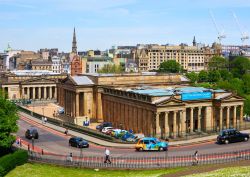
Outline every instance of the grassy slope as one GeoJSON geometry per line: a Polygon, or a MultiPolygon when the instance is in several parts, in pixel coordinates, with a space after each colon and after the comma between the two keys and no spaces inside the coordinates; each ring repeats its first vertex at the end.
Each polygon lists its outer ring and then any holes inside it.
{"type": "Polygon", "coordinates": [[[236,177],[234,176],[241,177],[249,177],[250,175],[250,173],[249,166],[245,167],[234,167],[226,168],[218,170],[217,170],[210,172],[197,174],[185,176],[188,177],[228,177],[232,176],[236,177]]]}
{"type": "Polygon", "coordinates": [[[28,163],[21,166],[19,166],[6,175],[6,177],[28,177],[26,176],[33,177],[72,177],[101,177],[105,176],[106,177],[156,177],[161,175],[164,174],[174,173],[181,170],[184,170],[185,168],[162,169],[160,170],[128,170],[104,170],[100,169],[99,171],[95,171],[94,169],[87,169],[65,168],[56,166],[40,164],[32,164],[28,163]]]}

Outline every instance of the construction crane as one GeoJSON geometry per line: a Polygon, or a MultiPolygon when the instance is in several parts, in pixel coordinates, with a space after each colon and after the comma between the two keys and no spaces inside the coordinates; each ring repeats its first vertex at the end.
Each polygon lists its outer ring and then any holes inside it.
{"type": "Polygon", "coordinates": [[[209,10],[210,15],[213,21],[213,22],[218,34],[218,37],[217,37],[219,41],[219,44],[221,44],[221,40],[224,38],[226,38],[226,36],[224,32],[224,29],[220,30],[219,29],[219,28],[216,22],[213,14],[211,10],[209,10]]]}
{"type": "Polygon", "coordinates": [[[243,29],[239,22],[239,21],[235,13],[233,11],[232,14],[236,22],[238,27],[241,34],[241,39],[243,46],[245,41],[245,40],[249,39],[249,35],[248,35],[247,31],[243,31],[243,29]]]}

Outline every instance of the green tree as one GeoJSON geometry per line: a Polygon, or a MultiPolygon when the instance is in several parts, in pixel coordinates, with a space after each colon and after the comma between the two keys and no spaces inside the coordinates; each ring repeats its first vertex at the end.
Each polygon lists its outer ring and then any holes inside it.
{"type": "Polygon", "coordinates": [[[224,89],[236,92],[238,95],[243,96],[244,96],[244,93],[243,88],[244,84],[242,80],[238,78],[233,78],[232,80],[228,81],[219,81],[217,84],[218,88],[224,89]]]}
{"type": "Polygon", "coordinates": [[[235,77],[240,78],[245,74],[246,74],[249,69],[250,71],[250,61],[249,59],[245,57],[239,56],[240,57],[236,57],[231,63],[231,71],[234,76],[235,77]]]}
{"type": "Polygon", "coordinates": [[[182,69],[181,65],[177,62],[174,60],[167,60],[169,61],[165,61],[160,64],[159,69],[158,71],[160,72],[175,73],[179,73],[182,69]]]}
{"type": "Polygon", "coordinates": [[[217,56],[215,56],[211,58],[208,64],[208,69],[211,70],[218,70],[227,69],[228,67],[228,60],[223,57],[217,56]]]}
{"type": "Polygon", "coordinates": [[[123,67],[119,65],[119,66],[112,64],[106,64],[108,65],[104,65],[100,70],[99,68],[98,73],[120,73],[124,72],[124,68],[123,67]]]}
{"type": "Polygon", "coordinates": [[[220,75],[223,80],[229,80],[233,79],[233,77],[232,73],[225,69],[221,70],[219,70],[220,75]]]}
{"type": "Polygon", "coordinates": [[[14,133],[18,130],[17,122],[18,118],[17,112],[17,108],[14,103],[11,102],[5,99],[3,94],[4,93],[0,92],[0,148],[1,150],[10,148],[14,141],[15,141],[15,137],[11,134],[14,133]]]}
{"type": "Polygon", "coordinates": [[[243,74],[242,80],[244,84],[244,91],[246,94],[250,94],[250,74],[245,74],[244,76],[243,74]]]}
{"type": "Polygon", "coordinates": [[[208,80],[208,73],[207,72],[203,70],[204,71],[200,71],[198,75],[198,81],[201,82],[207,82],[208,80]]]}
{"type": "Polygon", "coordinates": [[[215,70],[212,70],[208,72],[208,81],[211,82],[216,82],[220,80],[221,78],[220,72],[217,70],[213,71],[215,70]]]}
{"type": "Polygon", "coordinates": [[[191,73],[186,73],[186,77],[192,82],[190,83],[196,83],[198,80],[198,74],[194,72],[189,72],[191,73]]]}
{"type": "Polygon", "coordinates": [[[250,115],[250,98],[246,98],[246,100],[244,102],[244,113],[248,115],[250,115]]]}

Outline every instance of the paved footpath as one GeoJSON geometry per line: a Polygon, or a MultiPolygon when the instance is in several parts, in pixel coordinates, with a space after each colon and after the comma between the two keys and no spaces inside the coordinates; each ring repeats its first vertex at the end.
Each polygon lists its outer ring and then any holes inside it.
{"type": "MultiPolygon", "coordinates": [[[[85,139],[90,142],[103,146],[113,147],[120,148],[134,148],[134,144],[130,144],[116,143],[111,142],[100,139],[84,134],[69,130],[69,134],[74,136],[81,137],[85,139]]],[[[169,145],[172,146],[179,146],[193,144],[201,143],[211,141],[215,141],[217,136],[218,135],[212,135],[214,136],[209,136],[187,140],[178,141],[174,142],[169,142],[169,145]]],[[[42,123],[40,119],[35,118],[25,113],[21,112],[19,112],[20,118],[24,117],[24,119],[28,119],[30,122],[42,124],[42,123]]],[[[44,124],[43,125],[47,127],[63,133],[65,130],[65,128],[48,123],[44,124]]],[[[250,133],[250,130],[246,130],[244,131],[241,132],[250,133]]]]}

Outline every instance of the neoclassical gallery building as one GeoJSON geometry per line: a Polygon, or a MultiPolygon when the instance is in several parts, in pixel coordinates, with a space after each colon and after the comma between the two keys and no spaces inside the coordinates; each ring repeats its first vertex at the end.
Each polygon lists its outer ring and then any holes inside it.
{"type": "Polygon", "coordinates": [[[230,92],[223,90],[216,90],[199,87],[192,87],[188,86],[188,80],[181,75],[148,73],[139,73],[135,74],[94,74],[73,76],[69,76],[61,82],[57,84],[57,97],[59,105],[64,107],[66,116],[68,116],[70,121],[83,126],[83,121],[87,119],[100,121],[107,121],[112,122],[115,127],[121,127],[125,129],[131,129],[135,132],[164,138],[182,136],[188,133],[202,132],[206,132],[239,126],[243,120],[243,105],[244,99],[230,92]]]}
{"type": "Polygon", "coordinates": [[[65,74],[57,74],[50,71],[42,70],[38,71],[38,70],[34,71],[30,70],[21,70],[17,71],[7,72],[1,73],[0,86],[0,88],[8,95],[8,99],[13,100],[24,99],[37,100],[35,101],[46,100],[56,100],[57,98],[57,83],[61,80],[67,77],[67,75],[65,74]]]}

